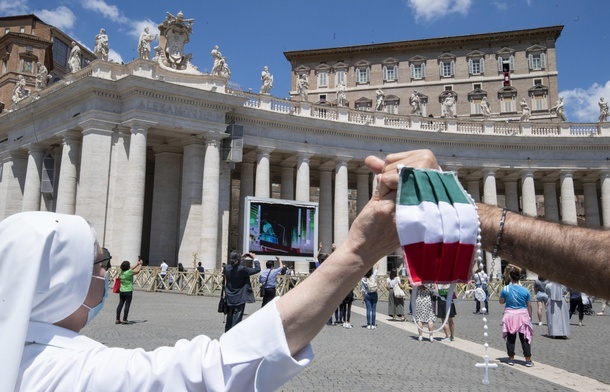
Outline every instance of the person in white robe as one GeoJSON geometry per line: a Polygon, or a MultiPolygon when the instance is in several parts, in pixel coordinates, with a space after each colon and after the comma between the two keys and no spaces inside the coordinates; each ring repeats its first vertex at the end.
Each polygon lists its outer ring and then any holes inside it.
{"type": "Polygon", "coordinates": [[[566,338],[570,335],[569,312],[569,304],[566,303],[565,298],[567,291],[567,287],[555,282],[548,282],[545,287],[545,291],[548,296],[548,303],[546,311],[548,330],[548,336],[553,337],[566,338]]]}

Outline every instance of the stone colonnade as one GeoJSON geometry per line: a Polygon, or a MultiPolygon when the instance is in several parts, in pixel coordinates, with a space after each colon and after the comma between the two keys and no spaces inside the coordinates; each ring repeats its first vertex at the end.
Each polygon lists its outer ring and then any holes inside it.
{"type": "MultiPolygon", "coordinates": [[[[216,268],[227,258],[229,232],[237,232],[239,245],[243,244],[242,229],[231,230],[227,218],[230,209],[231,171],[220,155],[221,135],[212,133],[185,139],[178,145],[157,145],[148,148],[147,137],[156,124],[141,120],[134,120],[118,124],[101,120],[87,120],[80,123],[81,130],[68,130],[61,133],[61,148],[46,148],[39,144],[31,144],[17,151],[6,151],[0,156],[2,167],[0,186],[0,219],[21,211],[47,209],[62,213],[82,215],[90,222],[102,244],[109,247],[115,256],[114,264],[126,259],[135,262],[141,250],[144,235],[149,242],[148,257],[153,265],[166,258],[172,264],[178,261],[191,268],[193,259],[201,261],[205,269],[216,268]],[[45,154],[53,154],[56,160],[55,183],[52,205],[44,203],[42,186],[45,154]],[[153,184],[151,194],[145,193],[147,153],[149,161],[154,155],[153,184]],[[145,201],[149,197],[153,206],[146,212],[145,201]],[[142,227],[148,219],[151,227],[142,227]]],[[[356,160],[348,156],[326,157],[313,171],[310,166],[316,155],[311,152],[291,152],[292,159],[286,159],[287,152],[258,146],[252,156],[239,164],[239,199],[241,208],[245,196],[272,197],[273,172],[279,173],[280,198],[310,202],[312,183],[319,184],[319,240],[324,243],[323,252],[330,252],[331,243],[340,244],[346,237],[350,222],[348,199],[350,180],[355,178],[357,212],[366,206],[372,188],[370,172],[360,161],[356,172],[350,174],[348,166],[356,160]],[[284,157],[278,169],[271,166],[272,156],[277,153],[284,157]]],[[[610,171],[592,172],[577,180],[582,193],[577,195],[573,170],[554,170],[552,175],[536,176],[536,168],[514,169],[498,178],[496,169],[484,168],[478,170],[479,176],[460,178],[473,199],[493,205],[503,204],[510,210],[571,224],[577,224],[577,198],[583,196],[586,225],[610,227],[610,171]],[[542,197],[544,201],[543,213],[537,206],[542,197]]],[[[494,264],[488,253],[486,266],[489,274],[496,277],[500,269],[499,259],[494,264]]],[[[296,272],[309,272],[309,264],[295,264],[296,272]]],[[[239,215],[239,227],[243,227],[244,215],[239,215]]],[[[385,273],[385,263],[380,263],[380,272],[385,273]]]]}

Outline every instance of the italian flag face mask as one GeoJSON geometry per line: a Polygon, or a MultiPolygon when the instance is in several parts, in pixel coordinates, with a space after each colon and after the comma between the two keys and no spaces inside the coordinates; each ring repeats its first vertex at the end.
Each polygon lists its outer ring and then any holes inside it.
{"type": "MultiPolygon", "coordinates": [[[[450,284],[446,304],[446,317],[442,326],[434,331],[421,331],[429,333],[440,331],[448,320],[456,282],[467,283],[470,277],[477,248],[480,248],[479,237],[479,222],[475,203],[460,184],[455,173],[399,167],[399,179],[396,206],[396,226],[411,285],[418,286],[425,284],[450,284]]],[[[413,290],[412,305],[414,320],[416,317],[416,299],[418,290],[413,290]]]]}

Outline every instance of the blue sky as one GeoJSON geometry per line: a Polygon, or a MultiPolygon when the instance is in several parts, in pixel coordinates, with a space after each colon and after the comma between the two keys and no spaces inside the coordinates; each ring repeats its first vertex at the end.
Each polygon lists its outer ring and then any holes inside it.
{"type": "Polygon", "coordinates": [[[243,89],[258,92],[262,67],[267,65],[275,80],[272,96],[287,97],[290,89],[290,66],[283,55],[284,51],[365,44],[521,29],[557,25],[565,26],[557,44],[560,95],[565,98],[567,119],[574,122],[596,121],[599,112],[597,102],[601,95],[610,100],[610,56],[607,22],[610,17],[610,0],[384,0],[380,1],[348,0],[310,0],[303,2],[284,0],[253,1],[243,0],[176,0],[172,1],[154,0],[0,0],[0,16],[34,13],[44,21],[63,30],[91,50],[94,45],[94,36],[104,27],[109,37],[112,60],[128,62],[135,58],[138,37],[146,25],[154,32],[168,11],[175,15],[181,10],[187,18],[194,18],[194,32],[185,50],[193,54],[193,63],[202,71],[210,70],[212,62],[210,52],[215,44],[226,58],[232,73],[231,81],[243,89]]]}

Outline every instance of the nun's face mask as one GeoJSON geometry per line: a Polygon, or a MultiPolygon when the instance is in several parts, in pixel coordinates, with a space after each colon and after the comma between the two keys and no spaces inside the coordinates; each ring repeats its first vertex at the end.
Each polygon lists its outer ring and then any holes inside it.
{"type": "Polygon", "coordinates": [[[92,275],[92,279],[102,280],[104,283],[104,287],[103,296],[99,304],[92,308],[87,305],[83,303],[82,306],[88,309],[88,313],[87,324],[100,312],[104,305],[107,296],[108,278],[108,273],[106,272],[104,277],[92,275]]]}

